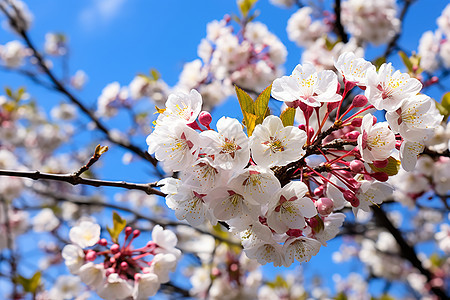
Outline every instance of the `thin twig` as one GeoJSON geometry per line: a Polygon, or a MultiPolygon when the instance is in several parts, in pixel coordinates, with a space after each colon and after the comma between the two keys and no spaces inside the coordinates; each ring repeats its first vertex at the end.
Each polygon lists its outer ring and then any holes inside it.
{"type": "Polygon", "coordinates": [[[157,186],[156,183],[144,184],[133,183],[129,183],[124,181],[109,181],[94,179],[89,179],[80,177],[73,174],[57,174],[43,173],[39,171],[22,171],[4,170],[0,170],[0,176],[11,176],[16,177],[29,178],[35,180],[51,180],[65,182],[74,185],[82,184],[97,187],[106,186],[123,188],[131,190],[140,190],[145,192],[150,195],[152,194],[164,197],[167,195],[160,191],[153,188],[157,186]]]}

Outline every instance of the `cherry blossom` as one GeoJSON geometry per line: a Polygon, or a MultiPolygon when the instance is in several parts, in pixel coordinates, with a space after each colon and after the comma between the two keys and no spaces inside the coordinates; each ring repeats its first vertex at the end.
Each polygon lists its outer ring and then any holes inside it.
{"type": "Polygon", "coordinates": [[[361,127],[362,133],[358,137],[358,147],[360,151],[362,157],[365,161],[370,163],[374,161],[384,160],[388,158],[390,154],[394,147],[395,141],[395,137],[393,132],[388,128],[388,124],[385,122],[377,123],[373,126],[373,117],[370,113],[364,116],[361,127]]]}
{"type": "Polygon", "coordinates": [[[384,109],[390,112],[392,112],[398,109],[406,98],[417,95],[423,86],[418,79],[412,78],[406,73],[401,73],[398,69],[395,73],[391,63],[381,65],[377,73],[374,69],[370,69],[367,74],[368,83],[365,95],[370,103],[377,109],[380,110],[384,109]]]}
{"type": "Polygon", "coordinates": [[[267,167],[271,167],[277,165],[282,166],[299,159],[304,155],[304,151],[301,150],[306,141],[306,133],[296,127],[292,126],[284,127],[280,118],[273,116],[269,116],[264,119],[262,124],[255,127],[252,137],[250,139],[250,147],[253,160],[259,165],[267,167]]]}
{"type": "Polygon", "coordinates": [[[303,65],[297,65],[290,76],[284,76],[275,80],[272,86],[272,95],[275,99],[289,103],[294,102],[294,106],[299,101],[313,107],[319,107],[324,102],[335,102],[341,99],[340,95],[336,94],[338,83],[336,74],[330,70],[316,72],[315,68],[311,63],[306,63],[303,65]]]}

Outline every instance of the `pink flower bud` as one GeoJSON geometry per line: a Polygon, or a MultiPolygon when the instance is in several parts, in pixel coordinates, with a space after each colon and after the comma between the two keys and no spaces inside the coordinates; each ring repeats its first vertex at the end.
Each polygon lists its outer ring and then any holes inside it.
{"type": "Polygon", "coordinates": [[[352,102],[352,105],[355,107],[361,107],[365,106],[368,102],[368,100],[366,96],[362,95],[358,95],[356,96],[355,96],[352,102]]]}
{"type": "Polygon", "coordinates": [[[125,235],[128,236],[132,233],[132,227],[127,226],[125,229],[125,235]]]}
{"type": "Polygon", "coordinates": [[[112,256],[109,260],[111,264],[114,264],[116,261],[117,260],[113,257],[112,256]]]}
{"type": "Polygon", "coordinates": [[[332,200],[328,198],[319,198],[315,203],[316,206],[318,211],[320,214],[325,216],[330,214],[333,210],[334,206],[334,204],[332,200]]]}
{"type": "Polygon", "coordinates": [[[352,132],[348,132],[346,135],[347,138],[350,139],[357,139],[360,134],[358,131],[350,131],[352,132]]]}
{"type": "Polygon", "coordinates": [[[95,251],[93,250],[88,250],[88,252],[87,252],[85,257],[87,261],[93,261],[95,260],[97,256],[95,251]]]}
{"type": "Polygon", "coordinates": [[[362,118],[355,117],[357,118],[353,118],[351,122],[351,125],[355,127],[360,127],[362,123],[362,118]]]}
{"type": "Polygon", "coordinates": [[[212,117],[210,113],[205,111],[201,111],[199,115],[198,119],[200,123],[201,124],[206,127],[209,128],[209,126],[212,121],[212,117]]]}
{"type": "Polygon", "coordinates": [[[308,131],[308,135],[309,139],[313,139],[312,138],[314,135],[314,129],[315,128],[309,127],[308,131]]]}
{"type": "Polygon", "coordinates": [[[301,124],[297,127],[301,130],[306,131],[306,128],[305,124],[301,124]]]}
{"type": "Polygon", "coordinates": [[[397,140],[395,144],[395,148],[398,150],[400,150],[400,146],[401,147],[403,141],[401,140],[397,140]]]}
{"type": "Polygon", "coordinates": [[[375,172],[377,173],[370,174],[370,176],[377,180],[381,182],[383,182],[387,181],[389,177],[386,173],[382,172],[375,172]]]}
{"type": "Polygon", "coordinates": [[[112,254],[115,254],[119,252],[120,250],[120,246],[117,244],[115,244],[111,246],[110,250],[112,254]]]}
{"type": "Polygon", "coordinates": [[[374,126],[377,122],[377,120],[376,116],[373,116],[373,124],[374,126]]]}
{"type": "Polygon", "coordinates": [[[139,236],[141,232],[139,232],[141,231],[137,229],[133,231],[133,237],[135,237],[135,238],[139,236]]]}
{"type": "Polygon", "coordinates": [[[388,164],[389,160],[388,162],[388,159],[384,159],[386,160],[378,161],[374,161],[373,164],[376,168],[385,168],[388,164]]]}
{"type": "Polygon", "coordinates": [[[106,246],[107,244],[107,240],[103,238],[99,240],[98,243],[100,246],[106,246]]]}
{"type": "Polygon", "coordinates": [[[356,197],[354,193],[349,190],[345,190],[343,193],[344,199],[351,203],[354,202],[356,197]]]}
{"type": "Polygon", "coordinates": [[[310,218],[308,222],[308,223],[311,228],[318,228],[316,227],[320,224],[319,223],[315,217],[311,218],[310,218]]]}
{"type": "Polygon", "coordinates": [[[322,186],[317,187],[314,191],[314,195],[318,197],[321,197],[322,196],[324,192],[324,187],[322,186]]]}
{"type": "Polygon", "coordinates": [[[141,273],[137,273],[135,274],[134,275],[134,280],[138,282],[142,276],[142,274],[141,273]]]}
{"type": "Polygon", "coordinates": [[[433,84],[438,82],[439,80],[440,79],[436,76],[433,76],[431,79],[431,83],[433,84]]]}
{"type": "Polygon", "coordinates": [[[124,270],[128,269],[128,263],[124,261],[122,263],[121,261],[120,267],[123,271],[124,270]]]}
{"type": "Polygon", "coordinates": [[[358,160],[354,160],[350,162],[350,168],[352,172],[359,173],[363,171],[364,169],[364,163],[362,161],[358,160]]]}

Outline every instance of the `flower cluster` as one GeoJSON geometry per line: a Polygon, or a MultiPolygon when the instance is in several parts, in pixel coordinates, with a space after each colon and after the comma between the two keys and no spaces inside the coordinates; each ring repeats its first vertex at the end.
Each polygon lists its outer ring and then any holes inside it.
{"type": "Polygon", "coordinates": [[[202,96],[205,108],[209,109],[218,104],[233,93],[232,85],[236,84],[243,88],[254,90],[262,90],[272,81],[283,72],[281,65],[286,61],[287,50],[277,37],[271,33],[265,25],[256,21],[241,24],[241,29],[237,33],[231,23],[230,17],[226,16],[223,20],[210,22],[207,26],[207,35],[198,46],[198,54],[200,58],[189,63],[185,64],[178,83],[174,89],[180,91],[187,92],[191,89],[197,89],[202,96]]]}
{"type": "Polygon", "coordinates": [[[369,42],[378,45],[388,42],[400,29],[400,21],[397,17],[397,6],[395,0],[368,1],[358,0],[347,0],[342,3],[342,21],[347,31],[360,41],[365,42],[369,42]]]}
{"type": "Polygon", "coordinates": [[[450,3],[443,11],[441,16],[437,19],[438,29],[436,32],[428,31],[424,32],[419,42],[418,50],[418,54],[420,57],[420,66],[424,71],[431,72],[436,71],[443,64],[446,68],[450,68],[450,3]]]}
{"type": "Polygon", "coordinates": [[[109,242],[105,238],[100,239],[100,226],[90,221],[81,221],[78,225],[72,228],[68,234],[72,243],[65,246],[62,253],[66,265],[72,274],[76,275],[87,285],[95,291],[98,295],[104,299],[145,299],[156,294],[161,284],[169,281],[169,272],[173,272],[181,255],[180,250],[176,249],[177,238],[173,232],[164,229],[157,224],[154,228],[152,234],[152,240],[142,247],[134,248],[132,244],[140,234],[140,230],[134,230],[130,227],[125,227],[123,243],[109,242]],[[150,256],[154,257],[150,260],[146,259],[150,256]]]}
{"type": "Polygon", "coordinates": [[[391,64],[383,64],[377,72],[371,63],[346,51],[335,63],[335,67],[344,79],[344,91],[340,94],[338,76],[332,71],[318,71],[310,64],[298,65],[290,76],[281,77],[273,82],[271,96],[289,106],[280,116],[262,114],[260,123],[253,127],[248,122],[248,111],[243,109],[247,130],[246,134],[241,123],[233,118],[223,117],[217,121],[216,130],[211,128],[212,117],[208,112],[202,110],[202,96],[194,89],[189,94],[179,93],[170,95],[165,109],[161,110],[153,132],[147,139],[149,153],[154,154],[166,170],[180,172],[179,179],[168,178],[161,181],[162,191],[167,194],[166,202],[178,218],[196,226],[208,220],[213,224],[219,221],[227,223],[232,231],[240,236],[244,250],[249,258],[257,259],[260,263],[273,262],[275,266],[289,266],[294,260],[307,261],[318,252],[320,247],[336,235],[345,215],[336,212],[348,203],[356,214],[359,209],[368,211],[371,204],[380,203],[392,193],[392,187],[385,182],[399,163],[393,156],[396,148],[400,150],[400,158],[403,168],[408,171],[412,170],[427,138],[442,119],[431,98],[419,94],[422,85],[418,80],[393,69],[391,64]],[[340,113],[343,98],[357,86],[364,91],[364,95],[357,95],[345,112],[340,113]],[[296,111],[303,115],[304,123],[297,126],[289,125],[285,114],[289,111],[296,111]],[[386,110],[387,122],[379,122],[367,110],[386,110]],[[336,119],[333,126],[325,129],[326,121],[336,109],[336,119]],[[312,127],[312,114],[317,114],[318,127],[312,127]],[[343,118],[352,111],[351,117],[343,118]]]}

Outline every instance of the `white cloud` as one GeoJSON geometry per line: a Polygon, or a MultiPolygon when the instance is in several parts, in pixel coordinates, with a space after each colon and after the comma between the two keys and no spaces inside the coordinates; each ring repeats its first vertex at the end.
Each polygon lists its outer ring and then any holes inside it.
{"type": "Polygon", "coordinates": [[[118,15],[120,11],[126,0],[92,0],[90,6],[83,10],[80,14],[79,19],[83,27],[87,28],[91,28],[93,24],[98,24],[99,20],[103,23],[108,23],[118,15]]]}

